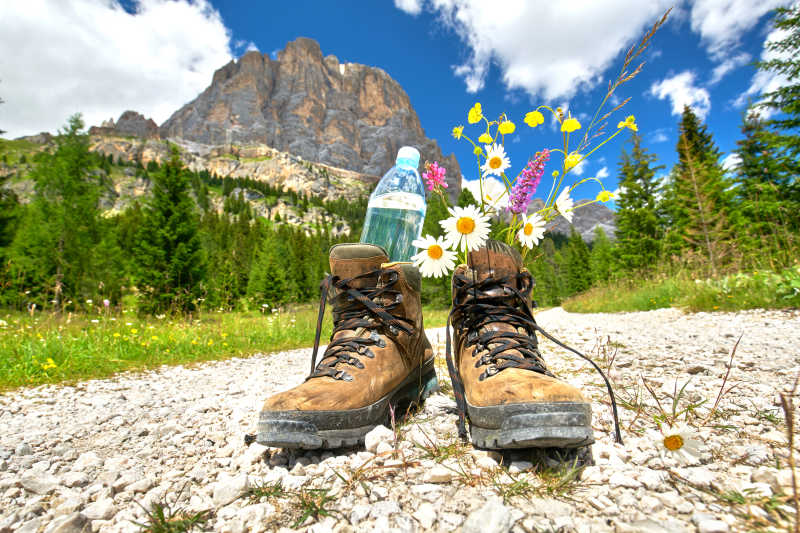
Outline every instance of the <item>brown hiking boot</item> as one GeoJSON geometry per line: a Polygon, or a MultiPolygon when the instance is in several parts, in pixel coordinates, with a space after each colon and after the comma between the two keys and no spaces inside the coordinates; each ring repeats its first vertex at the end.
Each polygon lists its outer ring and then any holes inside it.
{"type": "Polygon", "coordinates": [[[453,329],[453,360],[448,339],[447,361],[460,413],[459,429],[462,436],[466,434],[464,418],[468,416],[472,443],[478,447],[499,449],[538,447],[574,448],[594,443],[591,421],[591,404],[576,388],[556,378],[546,367],[539,350],[535,331],[542,331],[535,322],[530,306],[530,295],[534,283],[531,274],[522,265],[520,254],[507,245],[491,240],[482,248],[469,254],[470,267],[463,265],[456,268],[453,276],[451,322],[453,329]]]}
{"type": "Polygon", "coordinates": [[[437,385],[432,348],[424,332],[420,296],[420,273],[411,263],[387,263],[388,257],[382,248],[369,244],[339,244],[330,250],[331,275],[323,283],[311,373],[301,385],[268,398],[260,414],[257,441],[262,444],[275,447],[312,449],[351,446],[364,442],[364,435],[377,425],[388,423],[390,405],[398,412],[397,404],[421,404],[437,385]],[[329,291],[333,309],[334,327],[331,340],[319,364],[315,365],[322,319],[329,291]]]}

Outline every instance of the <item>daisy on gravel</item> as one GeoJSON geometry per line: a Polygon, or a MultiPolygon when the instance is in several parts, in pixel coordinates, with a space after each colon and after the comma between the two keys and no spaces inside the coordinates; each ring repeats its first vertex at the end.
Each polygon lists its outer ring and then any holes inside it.
{"type": "Polygon", "coordinates": [[[419,253],[411,257],[414,265],[418,267],[423,277],[440,277],[445,275],[455,267],[456,253],[447,249],[447,245],[444,238],[436,238],[428,235],[420,239],[413,241],[412,245],[422,250],[419,253]]]}
{"type": "Polygon", "coordinates": [[[503,146],[495,143],[490,145],[485,146],[487,154],[486,157],[486,161],[481,168],[484,178],[491,175],[501,176],[505,170],[510,167],[510,160],[506,154],[503,146]]]}
{"type": "Polygon", "coordinates": [[[680,462],[686,464],[692,464],[696,462],[700,455],[702,443],[698,436],[697,431],[684,423],[677,423],[670,427],[662,428],[661,431],[654,431],[650,432],[652,438],[661,456],[672,456],[680,462]]]}
{"type": "Polygon", "coordinates": [[[449,209],[451,217],[439,222],[445,233],[445,241],[450,249],[471,251],[476,250],[482,246],[486,240],[490,231],[488,217],[480,213],[477,207],[471,205],[464,207],[454,207],[449,209]]]}
{"type": "Polygon", "coordinates": [[[545,230],[545,221],[538,213],[534,213],[529,216],[523,216],[522,220],[523,224],[517,235],[519,240],[522,244],[524,246],[531,249],[543,238],[545,230]]]}
{"type": "Polygon", "coordinates": [[[557,211],[570,223],[572,223],[574,213],[572,212],[574,204],[572,199],[569,196],[569,187],[565,187],[558,196],[555,203],[557,211]]]}

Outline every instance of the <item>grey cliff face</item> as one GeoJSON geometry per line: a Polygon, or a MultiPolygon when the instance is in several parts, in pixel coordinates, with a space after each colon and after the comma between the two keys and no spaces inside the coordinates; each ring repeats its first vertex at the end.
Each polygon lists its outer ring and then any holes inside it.
{"type": "Polygon", "coordinates": [[[397,150],[404,145],[414,146],[421,152],[421,160],[437,160],[447,168],[449,192],[455,198],[460,191],[460,169],[454,155],[444,157],[436,141],[427,138],[404,90],[382,69],[351,63],[343,64],[333,55],[323,56],[318,43],[308,38],[298,38],[280,52],[276,61],[256,51],[247,53],[236,62],[232,61],[215,72],[211,85],[195,99],[173,114],[160,128],[161,138],[178,138],[208,145],[263,144],[311,161],[378,177],[393,165],[397,150]]]}
{"type": "Polygon", "coordinates": [[[122,114],[115,124],[111,119],[103,122],[99,127],[94,126],[89,129],[90,135],[101,135],[131,137],[136,137],[146,139],[159,139],[159,133],[158,126],[152,119],[148,119],[138,112],[128,110],[122,114]]]}
{"type": "MultiPolygon", "coordinates": [[[[611,209],[600,203],[592,203],[575,210],[572,224],[578,233],[580,233],[584,241],[590,243],[594,241],[595,236],[594,232],[596,227],[600,226],[610,240],[615,240],[615,233],[616,229],[615,214],[611,209]]],[[[551,231],[569,235],[570,231],[570,224],[562,216],[558,216],[553,224],[551,231]]],[[[590,200],[577,200],[574,205],[579,205],[585,203],[590,200]]]]}

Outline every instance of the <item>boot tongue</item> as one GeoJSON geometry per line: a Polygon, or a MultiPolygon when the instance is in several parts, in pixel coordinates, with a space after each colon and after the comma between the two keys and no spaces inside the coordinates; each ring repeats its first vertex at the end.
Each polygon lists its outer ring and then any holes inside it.
{"type": "MultiPolygon", "coordinates": [[[[522,258],[516,250],[504,243],[489,239],[484,246],[477,250],[470,252],[469,257],[469,267],[461,266],[461,273],[470,278],[473,274],[479,282],[489,278],[499,279],[509,277],[513,278],[503,284],[517,288],[517,281],[512,277],[518,275],[522,266],[522,258]]],[[[490,330],[501,331],[517,331],[514,327],[501,321],[488,323],[481,328],[480,333],[490,330]]],[[[498,287],[490,290],[498,296],[504,295],[502,288],[498,287]]]]}
{"type": "MultiPolygon", "coordinates": [[[[352,278],[373,270],[379,269],[382,263],[388,262],[388,254],[379,246],[363,243],[337,244],[331,248],[329,257],[331,273],[343,279],[352,278]]],[[[355,288],[376,287],[378,278],[377,272],[375,275],[355,280],[349,284],[355,288]]]]}
{"type": "Polygon", "coordinates": [[[469,264],[476,274],[478,279],[482,280],[488,277],[501,278],[509,276],[514,276],[520,272],[522,265],[522,259],[519,252],[504,243],[489,239],[484,246],[477,250],[470,252],[469,257],[469,264]]]}

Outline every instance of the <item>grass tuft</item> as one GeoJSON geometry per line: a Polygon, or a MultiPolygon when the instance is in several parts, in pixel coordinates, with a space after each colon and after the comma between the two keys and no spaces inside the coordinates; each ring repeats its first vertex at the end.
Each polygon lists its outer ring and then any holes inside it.
{"type": "MultiPolygon", "coordinates": [[[[195,530],[205,531],[207,523],[213,515],[212,511],[206,510],[194,513],[189,512],[175,504],[170,505],[165,498],[161,501],[153,503],[148,510],[139,504],[145,512],[147,517],[147,523],[133,522],[140,527],[143,533],[182,533],[195,530]]],[[[177,494],[175,501],[179,500],[187,485],[186,483],[177,494]]]]}

